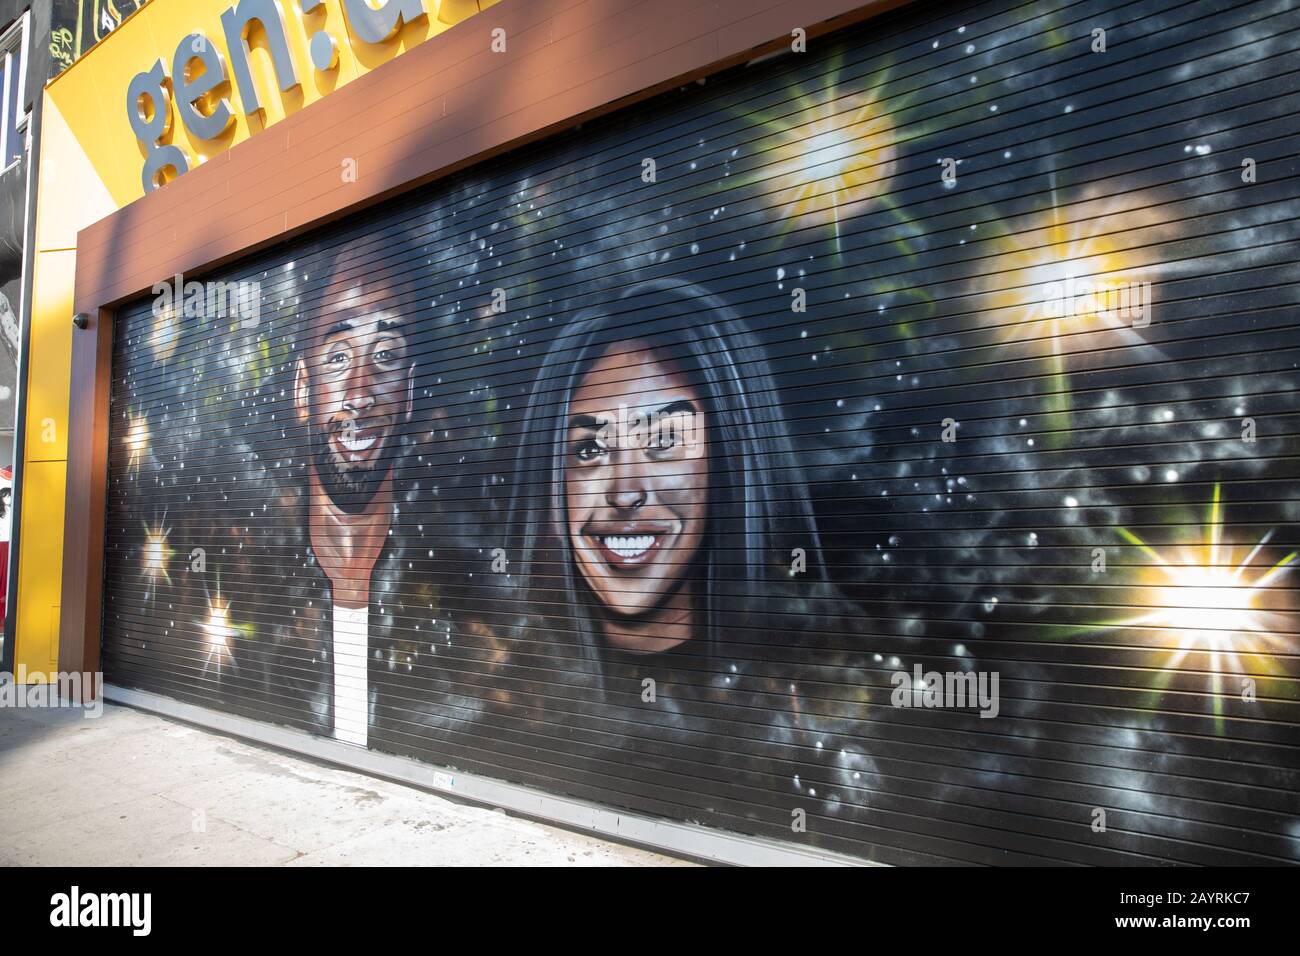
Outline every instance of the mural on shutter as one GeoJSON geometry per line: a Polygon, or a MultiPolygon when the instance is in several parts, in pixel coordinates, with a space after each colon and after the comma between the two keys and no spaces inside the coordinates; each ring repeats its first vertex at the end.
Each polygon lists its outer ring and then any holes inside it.
{"type": "Polygon", "coordinates": [[[104,647],[109,680],[381,750],[640,812],[896,863],[1264,863],[1300,860],[1296,818],[1298,425],[1296,327],[1300,13],[1288,3],[923,5],[690,86],[491,162],[284,247],[125,309],[117,316],[104,647]]]}

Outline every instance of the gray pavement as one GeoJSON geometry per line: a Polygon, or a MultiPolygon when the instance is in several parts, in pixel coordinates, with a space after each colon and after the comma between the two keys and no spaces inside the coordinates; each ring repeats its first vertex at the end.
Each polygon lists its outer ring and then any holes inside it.
{"type": "Polygon", "coordinates": [[[688,865],[683,861],[450,800],[432,793],[315,763],[110,703],[99,718],[86,719],[80,710],[0,708],[0,864],[96,866],[151,865],[480,865],[581,866],[688,865]]]}

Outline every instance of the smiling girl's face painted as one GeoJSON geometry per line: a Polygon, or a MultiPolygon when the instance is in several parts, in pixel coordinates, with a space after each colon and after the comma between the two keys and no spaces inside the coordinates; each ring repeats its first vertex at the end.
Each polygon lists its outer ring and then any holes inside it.
{"type": "MultiPolygon", "coordinates": [[[[707,513],[709,471],[706,415],[701,395],[686,373],[643,340],[612,345],[583,377],[569,402],[564,474],[568,532],[579,570],[604,608],[613,615],[632,620],[654,610],[682,586],[704,538],[707,513]]],[[[625,646],[626,651],[648,651],[655,647],[625,646]]]]}

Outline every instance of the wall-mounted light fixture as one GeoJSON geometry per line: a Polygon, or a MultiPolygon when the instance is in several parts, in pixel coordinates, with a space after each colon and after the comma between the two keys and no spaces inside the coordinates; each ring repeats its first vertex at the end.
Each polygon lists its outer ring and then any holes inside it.
{"type": "Polygon", "coordinates": [[[76,313],[73,318],[73,324],[77,329],[84,330],[88,327],[90,319],[89,315],[85,313],[76,313]]]}

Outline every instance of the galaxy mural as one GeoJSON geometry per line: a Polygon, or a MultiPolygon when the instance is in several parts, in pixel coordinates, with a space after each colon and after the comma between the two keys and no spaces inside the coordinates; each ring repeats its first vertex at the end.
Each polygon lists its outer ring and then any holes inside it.
{"type": "Polygon", "coordinates": [[[893,864],[1274,864],[1300,861],[1299,399],[1296,391],[1300,96],[1293,81],[1300,13],[1288,3],[999,3],[911,7],[583,125],[197,281],[201,292],[141,300],[116,316],[104,633],[109,680],[373,749],[624,809],[893,864]],[[209,294],[214,283],[250,291],[224,302],[209,294]]]}

